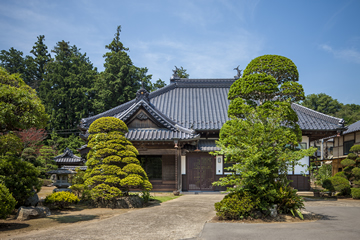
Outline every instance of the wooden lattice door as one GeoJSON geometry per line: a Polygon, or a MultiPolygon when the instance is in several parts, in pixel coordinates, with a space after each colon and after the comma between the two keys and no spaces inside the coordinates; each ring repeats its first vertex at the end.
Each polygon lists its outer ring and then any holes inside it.
{"type": "Polygon", "coordinates": [[[188,185],[189,183],[188,190],[213,190],[212,182],[214,182],[215,168],[215,161],[213,156],[207,154],[196,153],[187,155],[187,162],[188,170],[187,168],[188,178],[188,185]]]}

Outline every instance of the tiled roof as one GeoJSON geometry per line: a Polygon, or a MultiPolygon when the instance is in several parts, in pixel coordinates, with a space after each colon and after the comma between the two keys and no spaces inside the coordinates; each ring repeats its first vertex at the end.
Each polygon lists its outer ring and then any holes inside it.
{"type": "Polygon", "coordinates": [[[345,134],[351,133],[356,131],[360,131],[360,121],[358,121],[348,126],[348,130],[342,133],[345,134]]]}
{"type": "Polygon", "coordinates": [[[199,135],[195,134],[188,133],[180,131],[173,131],[166,129],[143,128],[142,128],[137,128],[139,129],[129,129],[129,132],[124,136],[131,141],[138,141],[142,140],[149,141],[163,141],[177,139],[187,140],[188,139],[194,139],[199,138],[199,135]]]}
{"type": "MultiPolygon", "coordinates": [[[[156,112],[169,119],[169,122],[174,122],[183,127],[189,129],[193,129],[197,131],[206,130],[220,130],[223,124],[228,120],[227,112],[229,104],[228,93],[230,87],[235,80],[234,78],[228,79],[183,79],[173,80],[171,84],[149,94],[150,104],[156,111],[156,112]]],[[[327,131],[334,130],[342,126],[338,124],[341,119],[325,115],[297,104],[293,104],[292,107],[298,115],[300,128],[303,130],[313,130],[327,131]]],[[[82,128],[85,129],[96,119],[104,116],[120,116],[132,105],[137,101],[133,100],[101,114],[82,120],[82,128]]]]}
{"type": "Polygon", "coordinates": [[[198,145],[190,145],[188,144],[184,146],[184,148],[191,151],[195,151],[197,149],[204,152],[220,151],[221,150],[220,148],[216,146],[215,140],[199,140],[198,145]]]}
{"type": "Polygon", "coordinates": [[[333,130],[342,127],[342,119],[330,116],[305,107],[294,103],[292,106],[293,110],[297,113],[299,121],[298,123],[299,125],[302,130],[333,130]]]}
{"type": "Polygon", "coordinates": [[[65,169],[73,171],[75,171],[76,168],[78,168],[83,171],[86,171],[87,170],[87,166],[63,166],[59,169],[65,169]]]}
{"type": "Polygon", "coordinates": [[[54,158],[55,162],[58,163],[82,163],[83,161],[83,159],[82,158],[75,155],[73,153],[69,148],[66,148],[63,154],[59,155],[55,157],[54,158]]]}

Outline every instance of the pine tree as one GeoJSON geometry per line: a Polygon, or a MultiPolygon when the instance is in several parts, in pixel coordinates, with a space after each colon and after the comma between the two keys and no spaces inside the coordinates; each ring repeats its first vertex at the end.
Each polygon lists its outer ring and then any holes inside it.
{"type": "Polygon", "coordinates": [[[57,130],[62,129],[75,129],[82,118],[87,117],[93,113],[92,103],[94,96],[93,88],[93,83],[97,74],[96,68],[94,69],[92,64],[86,56],[86,54],[82,54],[76,46],[70,46],[69,42],[61,41],[54,48],[55,57],[47,64],[47,73],[39,89],[39,94],[45,105],[47,113],[50,115],[50,122],[49,127],[57,130]]]}
{"type": "Polygon", "coordinates": [[[147,71],[147,68],[139,68],[134,66],[127,52],[129,49],[124,47],[120,39],[121,26],[118,26],[114,39],[110,44],[105,46],[106,49],[111,50],[104,55],[105,61],[104,65],[105,69],[98,77],[95,84],[96,98],[94,102],[94,106],[97,113],[103,112],[135,98],[137,90],[141,87],[141,81],[144,80],[144,83],[151,89],[151,75],[146,75],[147,71]]]}
{"type": "Polygon", "coordinates": [[[50,55],[48,52],[47,47],[44,42],[45,40],[45,36],[40,34],[37,38],[38,40],[35,44],[30,52],[36,57],[33,60],[33,64],[35,65],[34,70],[34,78],[33,85],[32,87],[37,90],[43,80],[45,76],[46,70],[46,65],[50,60],[50,55]]]}

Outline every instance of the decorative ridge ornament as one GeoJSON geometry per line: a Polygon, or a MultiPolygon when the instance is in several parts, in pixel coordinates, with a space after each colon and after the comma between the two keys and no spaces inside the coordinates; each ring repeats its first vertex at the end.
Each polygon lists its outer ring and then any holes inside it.
{"type": "Polygon", "coordinates": [[[173,75],[171,76],[170,81],[173,82],[176,80],[180,80],[180,78],[178,74],[179,68],[178,69],[175,65],[175,70],[171,70],[173,71],[173,75]]]}
{"type": "Polygon", "coordinates": [[[137,91],[136,96],[136,102],[140,102],[138,101],[143,100],[147,102],[148,103],[150,102],[149,93],[145,88],[144,89],[142,85],[142,88],[137,91]]]}
{"type": "Polygon", "coordinates": [[[241,73],[243,71],[239,69],[239,65],[240,66],[239,64],[237,67],[232,70],[236,70],[237,71],[237,75],[233,77],[236,79],[242,78],[241,77],[241,73]]]}

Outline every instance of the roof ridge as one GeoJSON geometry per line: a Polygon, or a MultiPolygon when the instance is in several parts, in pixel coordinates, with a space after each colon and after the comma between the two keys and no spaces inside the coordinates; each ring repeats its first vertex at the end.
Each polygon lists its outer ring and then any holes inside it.
{"type": "Polygon", "coordinates": [[[336,124],[339,124],[343,119],[335,117],[328,115],[325,114],[312,109],[306,107],[296,103],[292,103],[292,105],[296,105],[294,106],[298,108],[298,110],[305,112],[303,111],[306,110],[311,113],[314,117],[321,118],[317,116],[319,115],[322,116],[322,119],[332,122],[335,122],[333,121],[337,120],[336,124]]]}

